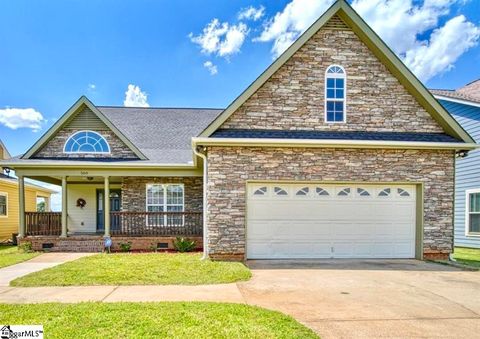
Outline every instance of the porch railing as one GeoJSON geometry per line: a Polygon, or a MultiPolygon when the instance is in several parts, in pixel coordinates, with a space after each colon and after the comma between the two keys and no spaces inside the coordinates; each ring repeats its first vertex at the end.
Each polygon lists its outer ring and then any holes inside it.
{"type": "Polygon", "coordinates": [[[48,235],[61,235],[61,212],[26,212],[25,214],[26,236],[48,235]]]}
{"type": "Polygon", "coordinates": [[[111,212],[111,227],[110,231],[112,236],[201,236],[203,231],[203,223],[202,212],[111,212]]]}

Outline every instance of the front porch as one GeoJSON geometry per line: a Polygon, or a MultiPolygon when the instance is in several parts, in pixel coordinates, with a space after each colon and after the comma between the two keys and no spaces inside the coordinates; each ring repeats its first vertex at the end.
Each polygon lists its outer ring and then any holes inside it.
{"type": "Polygon", "coordinates": [[[103,251],[104,238],[111,237],[113,250],[119,250],[120,243],[131,243],[131,250],[166,250],[173,249],[173,241],[178,237],[185,237],[196,241],[197,249],[203,248],[203,177],[136,177],[63,177],[59,179],[62,189],[62,212],[25,212],[22,205],[24,197],[24,177],[19,176],[20,216],[19,236],[20,242],[30,242],[34,250],[93,252],[103,251]]]}

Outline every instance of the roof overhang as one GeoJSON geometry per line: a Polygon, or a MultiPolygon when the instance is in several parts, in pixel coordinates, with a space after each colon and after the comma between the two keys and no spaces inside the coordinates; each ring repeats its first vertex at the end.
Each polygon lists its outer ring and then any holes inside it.
{"type": "Polygon", "coordinates": [[[461,104],[477,107],[479,107],[480,109],[480,102],[473,102],[473,101],[456,98],[454,98],[442,95],[434,95],[437,100],[443,100],[461,104]]]}
{"type": "Polygon", "coordinates": [[[193,147],[202,146],[230,146],[239,147],[243,146],[250,147],[293,147],[316,148],[343,148],[398,149],[419,149],[442,150],[472,150],[480,147],[480,145],[473,143],[465,143],[461,142],[455,143],[436,142],[384,141],[360,140],[328,140],[324,139],[320,140],[304,139],[277,139],[255,138],[218,138],[198,137],[192,139],[193,147]]]}
{"type": "Polygon", "coordinates": [[[54,136],[70,119],[83,105],[87,106],[96,116],[118,136],[120,140],[126,144],[141,160],[145,160],[149,159],[126,137],[91,101],[85,96],[82,96],[62,116],[22,157],[22,159],[28,159],[35,155],[41,148],[51,140],[54,136]]]}
{"type": "Polygon", "coordinates": [[[450,115],[421,82],[405,65],[399,58],[352,8],[345,0],[338,0],[311,26],[278,58],[237,98],[198,136],[201,137],[209,137],[239,108],[284,64],[320,29],[335,15],[337,15],[348,24],[355,33],[400,82],[407,90],[418,102],[437,122],[444,130],[448,134],[467,143],[475,143],[473,139],[450,115]]]}
{"type": "Polygon", "coordinates": [[[14,169],[27,168],[51,168],[88,169],[95,169],[97,168],[102,169],[106,168],[119,169],[143,169],[141,168],[149,169],[153,168],[161,170],[162,169],[190,169],[198,167],[194,161],[192,164],[175,164],[153,163],[120,163],[98,162],[79,162],[71,163],[73,162],[51,161],[53,162],[17,161],[12,162],[6,161],[2,161],[0,164],[1,167],[6,167],[14,169]]]}

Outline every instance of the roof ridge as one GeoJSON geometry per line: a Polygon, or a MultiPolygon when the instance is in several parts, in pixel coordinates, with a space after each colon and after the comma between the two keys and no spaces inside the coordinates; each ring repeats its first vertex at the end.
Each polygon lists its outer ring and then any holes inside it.
{"type": "Polygon", "coordinates": [[[199,107],[159,107],[161,106],[153,107],[125,106],[105,105],[96,105],[97,108],[114,108],[135,109],[175,109],[196,110],[225,110],[225,108],[219,108],[199,107]]]}

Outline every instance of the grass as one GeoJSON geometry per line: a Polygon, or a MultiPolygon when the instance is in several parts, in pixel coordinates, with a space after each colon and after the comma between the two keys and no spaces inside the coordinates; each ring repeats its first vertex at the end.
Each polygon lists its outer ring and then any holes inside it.
{"type": "Polygon", "coordinates": [[[46,338],[204,338],[319,338],[313,332],[290,317],[281,313],[247,305],[237,304],[206,303],[196,302],[182,303],[176,302],[164,302],[160,303],[91,303],[69,304],[36,304],[14,305],[0,304],[0,324],[38,324],[44,326],[44,334],[46,338]]]}
{"type": "Polygon", "coordinates": [[[457,261],[458,262],[464,265],[473,267],[478,268],[480,269],[480,249],[474,249],[468,248],[456,247],[454,251],[454,257],[457,261]]]}
{"type": "Polygon", "coordinates": [[[35,252],[28,253],[21,250],[14,246],[0,246],[0,268],[8,266],[22,262],[30,259],[40,254],[35,252]]]}
{"type": "Polygon", "coordinates": [[[118,254],[102,254],[86,257],[24,276],[11,281],[11,286],[60,286],[93,285],[166,285],[174,284],[189,285],[228,283],[247,280],[251,277],[250,270],[240,262],[219,262],[207,260],[201,260],[201,254],[143,253],[138,254],[126,253],[118,254]]]}

